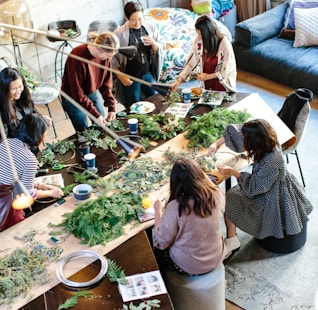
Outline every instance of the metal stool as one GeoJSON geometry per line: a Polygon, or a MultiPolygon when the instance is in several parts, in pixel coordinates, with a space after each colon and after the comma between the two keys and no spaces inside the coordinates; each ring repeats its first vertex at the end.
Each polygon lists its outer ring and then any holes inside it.
{"type": "Polygon", "coordinates": [[[186,276],[174,271],[166,270],[166,285],[173,304],[176,310],[185,310],[200,309],[209,310],[207,309],[216,310],[225,310],[225,269],[222,262],[219,266],[212,271],[206,274],[197,276],[186,276]]]}
{"type": "MultiPolygon", "coordinates": [[[[55,136],[56,139],[57,137],[56,130],[54,124],[53,119],[49,105],[52,102],[57,98],[58,98],[62,106],[62,103],[59,90],[49,84],[44,82],[40,82],[38,86],[35,87],[35,89],[31,90],[31,97],[35,105],[44,105],[47,107],[48,113],[49,115],[52,120],[52,126],[55,136]]],[[[67,119],[67,116],[65,112],[66,117],[67,119]]]]}
{"type": "Polygon", "coordinates": [[[63,40],[63,37],[76,38],[81,35],[81,31],[78,26],[75,20],[62,20],[62,21],[58,21],[50,23],[48,26],[48,31],[56,30],[60,35],[61,39],[59,40],[55,38],[48,37],[49,42],[63,41],[61,45],[59,47],[56,54],[55,59],[55,82],[57,82],[57,78],[58,74],[61,78],[63,73],[64,57],[65,48],[70,47],[70,49],[73,49],[72,45],[66,40],[63,40]],[[59,53],[60,55],[60,67],[58,70],[57,66],[59,53]],[[69,30],[73,31],[72,32],[71,34],[67,34],[68,29],[69,30]],[[60,72],[60,75],[57,73],[60,72]]]}
{"type": "Polygon", "coordinates": [[[303,225],[303,230],[299,233],[294,235],[290,235],[284,234],[284,238],[278,239],[274,237],[268,237],[264,239],[257,239],[259,245],[268,251],[281,254],[285,254],[293,252],[299,249],[306,243],[307,235],[307,223],[306,221],[303,225]]]}

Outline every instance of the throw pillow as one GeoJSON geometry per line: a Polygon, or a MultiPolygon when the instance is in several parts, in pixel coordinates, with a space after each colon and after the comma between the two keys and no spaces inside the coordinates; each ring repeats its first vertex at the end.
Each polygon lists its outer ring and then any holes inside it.
{"type": "Polygon", "coordinates": [[[307,46],[318,45],[318,8],[308,9],[301,9],[295,8],[294,12],[295,28],[295,36],[294,47],[302,47],[307,46]]]}
{"type": "Polygon", "coordinates": [[[192,0],[191,3],[193,11],[198,14],[207,14],[212,13],[212,11],[211,0],[192,0]]]}
{"type": "Polygon", "coordinates": [[[318,0],[288,0],[288,7],[286,11],[284,25],[281,31],[279,36],[282,38],[288,39],[292,39],[292,41],[295,37],[295,29],[294,16],[294,12],[295,8],[301,8],[305,9],[314,8],[318,7],[318,0]]]}

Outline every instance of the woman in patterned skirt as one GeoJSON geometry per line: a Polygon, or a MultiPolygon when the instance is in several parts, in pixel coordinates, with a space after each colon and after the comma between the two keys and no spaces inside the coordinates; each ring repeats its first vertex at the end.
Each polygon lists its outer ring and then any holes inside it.
{"type": "Polygon", "coordinates": [[[229,125],[225,130],[222,138],[211,145],[209,149],[209,154],[215,152],[221,144],[225,142],[226,146],[236,152],[246,151],[249,158],[253,161],[252,172],[240,172],[228,166],[219,166],[218,171],[223,175],[236,177],[238,184],[226,193],[225,221],[227,229],[227,237],[225,241],[227,249],[225,259],[241,246],[236,234],[236,227],[260,239],[272,236],[276,238],[284,238],[284,232],[288,235],[294,235],[300,233],[304,225],[308,220],[307,216],[313,208],[302,187],[294,176],[287,171],[282,152],[278,142],[276,132],[265,119],[255,119],[246,122],[242,125],[229,125]]]}

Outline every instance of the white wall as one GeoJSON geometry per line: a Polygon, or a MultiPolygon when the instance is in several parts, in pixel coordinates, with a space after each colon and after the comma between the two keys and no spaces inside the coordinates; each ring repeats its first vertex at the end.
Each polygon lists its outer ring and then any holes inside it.
{"type": "MultiPolygon", "coordinates": [[[[81,36],[75,39],[82,42],[86,41],[86,37],[89,24],[95,20],[104,20],[106,21],[113,20],[121,24],[124,19],[123,6],[124,0],[79,0],[75,1],[67,0],[25,0],[29,7],[34,29],[47,32],[48,23],[68,19],[77,21],[78,25],[81,30],[81,36]]],[[[43,35],[36,34],[37,47],[33,44],[20,44],[19,46],[24,67],[28,68],[32,72],[39,76],[41,71],[43,80],[54,81],[54,64],[56,52],[49,49],[48,47],[57,49],[63,41],[51,42],[43,35]],[[38,60],[39,60],[41,70],[39,69],[38,60]]],[[[4,56],[8,56],[14,60],[13,48],[11,44],[0,47],[0,57],[4,56]]],[[[186,7],[189,0],[177,0],[175,6],[182,7],[184,2],[186,7]]],[[[153,6],[152,3],[158,4],[156,0],[148,0],[149,6],[153,6]]],[[[66,48],[64,52],[69,52],[71,48],[66,48]]],[[[74,48],[77,44],[72,43],[74,48]]]]}
{"type": "MultiPolygon", "coordinates": [[[[71,19],[77,21],[78,25],[81,30],[81,36],[75,39],[83,42],[86,41],[87,30],[90,23],[95,20],[114,20],[120,23],[124,20],[122,0],[79,0],[75,1],[65,0],[26,0],[29,7],[31,17],[34,29],[40,30],[46,32],[49,23],[55,21],[71,19]]],[[[56,52],[51,50],[47,47],[58,49],[62,41],[50,42],[46,36],[37,34],[36,37],[39,58],[43,80],[54,80],[54,63],[56,52]],[[42,45],[48,46],[43,47],[42,45]]],[[[40,75],[40,71],[37,58],[36,46],[33,44],[20,44],[19,46],[24,66],[29,68],[35,75],[40,75]]],[[[14,55],[1,47],[1,55],[9,56],[14,60],[14,55]]],[[[5,46],[12,52],[14,48],[10,45],[5,46]]],[[[65,51],[69,52],[71,48],[66,48],[65,51]]],[[[78,43],[72,43],[73,47],[78,43]]]]}

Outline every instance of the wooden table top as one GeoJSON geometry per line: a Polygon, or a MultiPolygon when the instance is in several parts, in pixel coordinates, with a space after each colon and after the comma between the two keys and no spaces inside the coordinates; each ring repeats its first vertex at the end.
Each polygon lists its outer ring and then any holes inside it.
{"type": "MultiPolygon", "coordinates": [[[[15,235],[20,235],[24,232],[30,230],[31,227],[40,231],[44,231],[43,235],[39,236],[39,242],[46,243],[49,237],[47,226],[48,223],[60,223],[64,213],[71,212],[75,207],[76,200],[72,197],[67,197],[65,203],[57,207],[51,205],[27,218],[23,221],[12,227],[0,233],[1,245],[1,249],[14,249],[21,246],[21,242],[15,239],[15,235]]],[[[128,240],[153,225],[153,221],[149,221],[138,225],[128,225],[126,234],[110,242],[105,246],[98,245],[90,248],[86,245],[80,243],[80,241],[73,236],[69,236],[62,245],[64,250],[63,256],[75,251],[82,249],[90,249],[101,255],[108,255],[123,244],[127,245],[118,249],[118,251],[125,251],[121,258],[126,257],[126,261],[122,262],[129,264],[131,255],[138,255],[144,251],[137,251],[133,254],[128,240]]],[[[230,108],[243,109],[248,111],[255,117],[262,117],[267,119],[274,127],[278,132],[279,142],[285,143],[294,139],[294,136],[278,117],[257,94],[235,94],[237,100],[231,103],[224,104],[230,108]]],[[[150,150],[147,154],[153,158],[162,159],[162,154],[167,148],[172,147],[175,152],[186,149],[187,141],[182,133],[169,141],[165,142],[159,143],[157,147],[150,150]]],[[[49,293],[52,288],[57,288],[57,292],[65,291],[65,288],[62,289],[58,284],[59,282],[55,274],[56,262],[49,265],[49,271],[53,278],[47,283],[39,287],[32,288],[33,297],[38,301],[47,293],[49,297],[49,293]]],[[[127,267],[132,273],[137,272],[143,272],[149,258],[148,254],[146,255],[142,254],[138,265],[134,265],[136,269],[127,267]]],[[[97,166],[100,172],[103,170],[98,165],[102,163],[103,158],[107,160],[112,157],[112,152],[107,150],[99,150],[101,154],[97,154],[97,166]]],[[[22,307],[28,302],[21,295],[11,309],[22,307]]],[[[240,169],[248,164],[245,160],[239,161],[235,168],[240,169]]],[[[80,155],[76,153],[76,156],[72,162],[81,162],[80,155]]],[[[158,95],[155,100],[161,100],[158,95]]],[[[0,310],[7,308],[0,306],[0,310]]],[[[204,107],[200,107],[197,109],[204,109],[204,107]]],[[[31,308],[34,309],[44,309],[42,308],[31,308]]],[[[157,109],[161,109],[158,104],[157,109]]],[[[155,109],[154,113],[159,113],[155,109]]],[[[162,190],[167,192],[167,189],[162,190]]]]}
{"type": "MultiPolygon", "coordinates": [[[[142,231],[117,247],[106,255],[106,257],[116,262],[125,272],[126,276],[157,270],[159,269],[145,231],[142,231]]],[[[94,298],[80,298],[78,303],[71,309],[78,310],[122,309],[123,302],[116,283],[111,283],[106,276],[99,283],[88,290],[93,294],[94,298]]],[[[58,306],[74,295],[75,291],[68,288],[62,284],[58,284],[31,302],[21,308],[21,310],[31,310],[58,309],[58,306]]],[[[70,280],[75,281],[86,281],[93,278],[100,270],[100,264],[96,263],[92,263],[71,277],[70,280]]],[[[160,309],[164,309],[169,310],[173,309],[172,303],[168,294],[162,294],[145,299],[145,300],[160,299],[160,309]]],[[[136,300],[132,303],[137,306],[143,300],[136,300]]],[[[129,302],[124,303],[129,305],[129,302]]]]}

